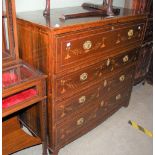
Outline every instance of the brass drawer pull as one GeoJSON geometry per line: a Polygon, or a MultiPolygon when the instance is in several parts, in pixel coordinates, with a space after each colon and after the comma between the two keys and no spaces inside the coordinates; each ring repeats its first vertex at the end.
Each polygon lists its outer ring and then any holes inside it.
{"type": "Polygon", "coordinates": [[[125,79],[125,75],[121,75],[119,79],[122,83],[125,79]]]}
{"type": "Polygon", "coordinates": [[[125,62],[123,63],[128,62],[129,58],[127,54],[126,56],[123,57],[123,62],[125,62]]]}
{"type": "Polygon", "coordinates": [[[80,118],[79,121],[78,119],[76,124],[79,126],[83,125],[84,121],[84,118],[80,118]]]}
{"type": "Polygon", "coordinates": [[[92,46],[92,42],[88,40],[89,41],[85,41],[83,45],[83,49],[85,50],[89,50],[92,46]]]}
{"type": "Polygon", "coordinates": [[[88,74],[86,73],[84,73],[80,75],[80,81],[84,81],[88,78],[88,74]]]}
{"type": "Polygon", "coordinates": [[[128,37],[131,38],[134,34],[134,30],[132,29],[131,28],[128,32],[128,37]]]}
{"type": "Polygon", "coordinates": [[[86,100],[86,96],[81,96],[79,99],[79,103],[84,103],[86,100]]]}
{"type": "Polygon", "coordinates": [[[119,94],[116,96],[116,100],[122,99],[121,98],[121,94],[119,94]]]}

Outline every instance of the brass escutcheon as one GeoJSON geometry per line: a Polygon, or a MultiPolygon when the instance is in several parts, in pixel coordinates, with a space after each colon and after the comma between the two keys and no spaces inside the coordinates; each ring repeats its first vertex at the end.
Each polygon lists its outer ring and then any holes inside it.
{"type": "Polygon", "coordinates": [[[85,81],[88,77],[88,74],[86,73],[84,73],[80,75],[80,79],[81,81],[85,81]]]}
{"type": "Polygon", "coordinates": [[[104,80],[104,87],[108,86],[107,85],[107,80],[104,80]]]}
{"type": "Polygon", "coordinates": [[[128,37],[131,38],[134,34],[133,28],[132,30],[131,28],[128,32],[128,37]]]}
{"type": "Polygon", "coordinates": [[[113,30],[116,28],[113,26],[110,28],[113,30]]]}
{"type": "Polygon", "coordinates": [[[104,101],[101,101],[100,106],[103,107],[104,105],[104,101]]]}
{"type": "Polygon", "coordinates": [[[68,47],[72,46],[71,45],[71,43],[69,42],[65,45],[68,47]]]}
{"type": "Polygon", "coordinates": [[[81,96],[79,99],[79,103],[84,103],[86,100],[86,96],[81,96]]]}
{"type": "Polygon", "coordinates": [[[84,121],[84,118],[79,118],[81,119],[77,120],[77,124],[78,126],[83,125],[84,121]]]}
{"type": "Polygon", "coordinates": [[[141,26],[138,26],[138,30],[141,30],[141,26]]]}
{"type": "Polygon", "coordinates": [[[124,63],[128,61],[129,59],[128,55],[127,55],[123,57],[123,61],[124,63]]]}
{"type": "Polygon", "coordinates": [[[92,46],[92,42],[90,41],[85,41],[83,45],[83,49],[85,50],[89,50],[92,46]]]}
{"type": "Polygon", "coordinates": [[[121,98],[121,94],[119,94],[116,96],[116,100],[119,100],[121,98]]]}
{"type": "Polygon", "coordinates": [[[109,66],[111,62],[109,58],[106,63],[107,66],[109,66]]]}
{"type": "Polygon", "coordinates": [[[121,75],[119,79],[122,83],[125,79],[125,75],[121,75]]]}

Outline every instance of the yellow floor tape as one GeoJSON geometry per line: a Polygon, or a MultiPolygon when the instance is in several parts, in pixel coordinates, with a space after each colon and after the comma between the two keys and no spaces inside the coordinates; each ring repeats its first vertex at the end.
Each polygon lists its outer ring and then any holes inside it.
{"type": "Polygon", "coordinates": [[[135,122],[130,120],[129,121],[128,123],[133,127],[141,131],[147,135],[147,136],[152,137],[153,137],[153,136],[152,132],[142,127],[135,122]]]}

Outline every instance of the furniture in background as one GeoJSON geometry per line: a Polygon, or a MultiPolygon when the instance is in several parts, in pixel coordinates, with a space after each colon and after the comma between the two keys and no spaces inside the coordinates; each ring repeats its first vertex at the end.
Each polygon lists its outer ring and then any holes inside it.
{"type": "MultiPolygon", "coordinates": [[[[85,12],[86,10],[81,7],[68,7],[70,8],[52,9],[50,11],[50,16],[43,16],[42,11],[19,13],[17,17],[17,21],[20,57],[35,67],[48,75],[48,146],[50,151],[53,155],[57,155],[60,148],[73,141],[94,128],[123,106],[127,107],[128,106],[133,84],[135,69],[139,55],[139,49],[143,39],[144,27],[145,29],[147,15],[142,13],[127,9],[121,9],[120,15],[112,18],[106,18],[99,16],[64,20],[58,19],[64,14],[73,14],[79,12],[85,12]]],[[[38,132],[38,123],[34,124],[32,114],[30,110],[20,118],[24,121],[29,118],[28,124],[33,127],[34,131],[38,132]]],[[[33,110],[33,116],[37,117],[38,112],[33,110]]]]}
{"type": "Polygon", "coordinates": [[[147,82],[152,85],[153,85],[153,54],[152,52],[151,60],[148,73],[146,77],[147,82]]]}
{"type": "Polygon", "coordinates": [[[24,63],[21,60],[21,62],[5,67],[3,67],[3,71],[2,75],[3,79],[2,84],[3,84],[2,103],[2,113],[3,119],[2,126],[3,124],[2,131],[3,135],[2,140],[2,149],[3,155],[7,155],[21,150],[28,147],[43,143],[43,155],[46,155],[47,150],[46,141],[46,129],[47,131],[46,124],[46,107],[45,80],[46,76],[45,76],[33,69],[28,65],[24,63]],[[25,113],[28,109],[33,107],[33,105],[37,105],[40,111],[38,115],[38,119],[37,122],[41,122],[40,123],[39,127],[41,132],[40,134],[41,139],[37,134],[34,134],[35,132],[28,126],[24,123],[22,124],[25,126],[33,133],[33,136],[28,135],[23,129],[21,129],[20,121],[18,117],[19,114],[25,113]]]}
{"type": "Polygon", "coordinates": [[[147,20],[147,24],[145,29],[143,42],[139,50],[140,50],[140,54],[138,59],[138,63],[136,69],[135,78],[135,82],[133,83],[137,84],[148,79],[147,77],[149,77],[149,82],[149,83],[153,83],[153,75],[152,73],[150,74],[148,73],[150,69],[150,72],[154,71],[153,70],[153,63],[151,63],[151,59],[153,59],[153,0],[126,0],[125,3],[125,7],[127,8],[131,8],[140,12],[141,11],[146,12],[148,15],[147,20]],[[152,74],[152,78],[151,76],[152,74]],[[149,74],[149,76],[148,75],[149,74]]]}
{"type": "MultiPolygon", "coordinates": [[[[3,0],[2,24],[2,55],[3,60],[2,77],[2,151],[3,155],[7,155],[22,150],[22,149],[42,143],[43,147],[43,155],[47,155],[47,132],[46,120],[47,122],[46,113],[46,82],[45,80],[47,76],[44,75],[19,59],[18,54],[18,45],[16,24],[15,1],[13,0],[3,0]],[[38,112],[37,123],[39,126],[40,133],[36,134],[31,127],[24,123],[20,120],[19,115],[25,113],[28,109],[33,107],[33,105],[38,106],[38,112]],[[28,135],[22,128],[23,124],[33,135],[28,135]]],[[[33,118],[33,114],[31,117],[33,118]]]]}
{"type": "Polygon", "coordinates": [[[153,2],[153,0],[125,0],[125,3],[124,7],[127,8],[133,9],[139,11],[144,11],[148,12],[152,11],[150,10],[152,6],[153,2]]]}

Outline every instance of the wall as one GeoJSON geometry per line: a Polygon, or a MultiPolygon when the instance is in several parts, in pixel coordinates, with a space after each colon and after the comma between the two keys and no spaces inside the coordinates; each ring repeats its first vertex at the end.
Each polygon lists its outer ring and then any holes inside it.
{"type": "MultiPolygon", "coordinates": [[[[43,10],[45,6],[45,1],[47,0],[15,0],[16,4],[16,11],[19,12],[27,11],[36,10],[43,10]]],[[[84,2],[89,2],[99,4],[101,4],[103,0],[51,0],[51,8],[69,7],[72,6],[79,6],[84,2]]],[[[126,0],[113,0],[114,3],[112,3],[116,6],[122,6],[123,8],[124,4],[124,1],[126,0]]]]}

